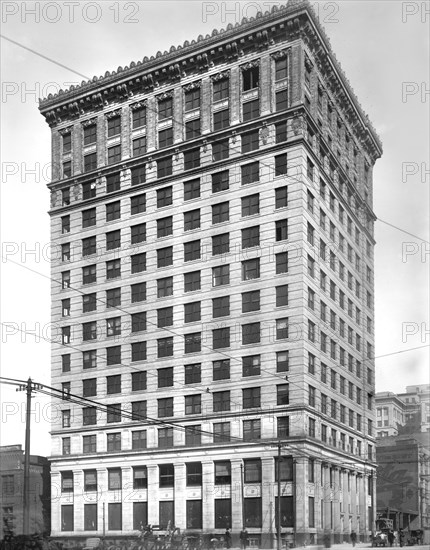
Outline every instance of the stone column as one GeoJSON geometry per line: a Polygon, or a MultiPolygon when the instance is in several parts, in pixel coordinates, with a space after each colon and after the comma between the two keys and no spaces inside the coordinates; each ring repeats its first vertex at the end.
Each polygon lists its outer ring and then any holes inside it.
{"type": "Polygon", "coordinates": [[[173,111],[174,115],[173,122],[173,140],[175,144],[183,141],[184,137],[183,138],[185,129],[182,122],[183,118],[183,91],[182,87],[178,87],[174,89],[173,96],[173,111]]]}
{"type": "Polygon", "coordinates": [[[107,472],[106,468],[97,468],[97,519],[98,531],[102,533],[102,534],[107,531],[107,489],[107,472]]]}
{"type": "Polygon", "coordinates": [[[233,126],[240,123],[241,107],[241,70],[239,66],[235,66],[231,68],[230,75],[230,98],[229,102],[230,108],[230,125],[233,126]]]}
{"type": "Polygon", "coordinates": [[[158,106],[156,97],[149,97],[147,101],[147,125],[146,129],[147,147],[148,152],[156,150],[156,134],[158,106]]]}
{"type": "Polygon", "coordinates": [[[79,532],[84,530],[84,504],[83,499],[84,483],[84,479],[83,470],[73,470],[73,488],[74,520],[74,531],[79,532]]]}
{"type": "Polygon", "coordinates": [[[265,55],[261,57],[260,68],[260,82],[266,84],[260,87],[260,115],[262,116],[267,115],[271,113],[272,82],[271,73],[271,65],[272,59],[270,55],[265,55]]]}
{"type": "Polygon", "coordinates": [[[174,463],[174,508],[175,526],[181,528],[181,530],[186,529],[186,468],[185,463],[174,463]]]}
{"type": "Polygon", "coordinates": [[[202,462],[202,476],[203,480],[202,495],[202,524],[204,530],[214,530],[214,465],[213,461],[208,461],[206,462],[202,462]]]}
{"type": "Polygon", "coordinates": [[[148,477],[148,524],[155,525],[159,525],[159,474],[157,465],[150,465],[147,467],[148,477]]]}
{"type": "Polygon", "coordinates": [[[290,99],[291,97],[291,106],[294,106],[298,104],[302,101],[302,95],[303,69],[304,71],[303,62],[303,54],[300,45],[296,45],[291,48],[289,81],[291,84],[290,88],[291,92],[290,99]]]}
{"type": "Polygon", "coordinates": [[[131,112],[128,105],[123,105],[121,112],[121,154],[122,160],[128,159],[132,156],[131,147],[131,125],[130,116],[131,112]]]}
{"type": "Polygon", "coordinates": [[[106,137],[106,119],[104,114],[100,113],[97,117],[97,167],[104,167],[107,162],[106,137]]]}
{"type": "Polygon", "coordinates": [[[232,541],[233,547],[239,546],[238,534],[241,530],[243,525],[243,474],[242,476],[243,462],[241,459],[231,459],[231,497],[232,519],[232,523],[231,527],[232,533],[232,541]]]}
{"type": "Polygon", "coordinates": [[[123,488],[122,509],[122,529],[125,531],[129,531],[133,530],[133,506],[132,499],[134,495],[133,482],[133,474],[132,467],[122,467],[122,484],[123,488]]]}
{"type": "Polygon", "coordinates": [[[201,129],[201,133],[204,134],[210,133],[211,129],[212,103],[212,96],[211,81],[210,77],[204,77],[202,79],[200,91],[200,99],[201,103],[200,107],[201,129]]]}
{"type": "MultiPolygon", "coordinates": [[[[308,480],[307,477],[307,459],[303,458],[295,458],[295,479],[294,481],[295,485],[293,490],[295,491],[295,520],[296,542],[296,546],[303,546],[307,537],[306,533],[308,532],[308,508],[307,485],[308,480]]],[[[310,543],[308,539],[306,543],[310,543]]]]}
{"type": "Polygon", "coordinates": [[[340,489],[339,485],[340,469],[334,466],[333,471],[333,498],[332,502],[333,512],[333,520],[334,544],[340,544],[340,503],[339,501],[340,489]]]}
{"type": "Polygon", "coordinates": [[[276,544],[275,536],[276,532],[275,511],[275,493],[274,489],[275,485],[275,461],[273,457],[268,458],[262,458],[262,482],[261,489],[263,517],[262,530],[261,548],[275,548],[276,544]]]}
{"type": "Polygon", "coordinates": [[[61,477],[60,472],[52,472],[51,475],[51,531],[53,535],[60,534],[61,530],[61,477]]]}

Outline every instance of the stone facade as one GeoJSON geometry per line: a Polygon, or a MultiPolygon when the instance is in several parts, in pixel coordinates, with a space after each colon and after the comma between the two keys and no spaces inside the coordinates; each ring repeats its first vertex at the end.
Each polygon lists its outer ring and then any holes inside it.
{"type": "Polygon", "coordinates": [[[52,345],[52,384],[59,393],[58,412],[52,424],[52,490],[57,494],[52,511],[53,536],[130,535],[137,532],[140,522],[220,534],[231,526],[234,539],[245,524],[255,545],[274,545],[278,492],[276,457],[281,443],[281,521],[283,537],[299,543],[315,541],[329,531],[336,540],[347,539],[352,528],[365,538],[373,527],[375,501],[374,424],[374,345],[372,167],[381,153],[381,144],[339,67],[308,2],[291,2],[288,6],[136,64],[41,101],[40,109],[52,128],[53,180],[50,186],[52,240],[59,249],[52,262],[52,321],[58,328],[58,341],[52,345]],[[112,407],[122,410],[119,418],[112,407]]]}

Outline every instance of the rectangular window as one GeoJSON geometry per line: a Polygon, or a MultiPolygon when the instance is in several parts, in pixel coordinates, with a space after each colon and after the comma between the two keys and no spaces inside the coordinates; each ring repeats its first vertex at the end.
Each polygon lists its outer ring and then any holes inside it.
{"type": "Polygon", "coordinates": [[[230,360],[228,359],[213,361],[213,380],[224,380],[230,378],[230,360]]]}
{"type": "Polygon", "coordinates": [[[214,287],[225,285],[229,284],[230,280],[230,275],[229,265],[223,265],[225,266],[220,266],[212,268],[212,283],[214,287]]]}
{"type": "MultiPolygon", "coordinates": [[[[136,372],[133,372],[131,376],[132,382],[132,391],[142,391],[146,390],[147,384],[147,376],[145,371],[140,371],[136,372]]],[[[137,343],[140,344],[142,343],[137,343]]]]}
{"type": "Polygon", "coordinates": [[[171,127],[159,131],[158,136],[158,141],[159,149],[166,147],[167,147],[173,144],[173,128],[171,127]]]}
{"type": "Polygon", "coordinates": [[[247,388],[242,390],[242,401],[244,409],[252,408],[256,408],[260,407],[261,403],[261,389],[259,386],[254,388],[247,388]]]}
{"type": "Polygon", "coordinates": [[[136,402],[132,402],[132,406],[131,411],[132,414],[131,419],[133,421],[137,421],[142,422],[146,420],[147,412],[147,405],[146,401],[138,401],[136,402]]]}
{"type": "Polygon", "coordinates": [[[201,397],[200,393],[195,395],[191,395],[185,396],[185,413],[186,415],[195,414],[201,414],[201,397]]]}
{"type": "Polygon", "coordinates": [[[242,249],[244,249],[252,247],[259,246],[260,242],[260,235],[259,226],[255,226],[247,228],[241,230],[242,238],[242,249]]]}
{"type": "Polygon", "coordinates": [[[241,167],[241,181],[242,185],[245,185],[257,182],[259,181],[259,162],[257,161],[249,164],[243,165],[241,167]]]}
{"type": "Polygon", "coordinates": [[[220,391],[218,392],[213,392],[213,411],[215,412],[230,411],[230,391],[220,391]]]}
{"type": "Polygon", "coordinates": [[[277,405],[288,405],[289,403],[289,384],[281,384],[276,386],[277,394],[277,405]]]}
{"type": "Polygon", "coordinates": [[[230,328],[229,327],[225,328],[221,328],[212,330],[213,338],[213,349],[220,349],[230,347],[230,328]]]}
{"type": "Polygon", "coordinates": [[[193,89],[192,89],[185,92],[185,112],[188,112],[199,108],[200,106],[200,88],[198,87],[193,89]]]}
{"type": "Polygon", "coordinates": [[[189,211],[184,213],[184,231],[188,231],[200,228],[200,209],[196,209],[196,210],[189,211]]]}
{"type": "Polygon", "coordinates": [[[160,418],[173,416],[173,398],[161,398],[163,399],[158,399],[158,417],[160,418]]]}
{"type": "Polygon", "coordinates": [[[286,175],[287,175],[287,154],[283,154],[275,156],[275,176],[286,175]]]}
{"type": "Polygon", "coordinates": [[[132,142],[132,156],[134,157],[142,155],[146,153],[146,137],[139,137],[141,138],[134,139],[132,142]]]}
{"type": "Polygon", "coordinates": [[[214,256],[228,253],[230,248],[229,233],[218,235],[212,237],[212,255],[214,256]]]}
{"type": "Polygon", "coordinates": [[[230,299],[228,295],[224,297],[214,298],[212,301],[212,314],[213,318],[216,318],[230,315],[230,299]]]}
{"type": "Polygon", "coordinates": [[[258,88],[259,84],[259,66],[253,67],[242,70],[242,90],[247,91],[253,89],[258,88]]]}
{"type": "Polygon", "coordinates": [[[172,156],[161,159],[160,158],[157,162],[157,178],[161,178],[169,176],[172,174],[172,156]]]}
{"type": "Polygon", "coordinates": [[[61,505],[61,532],[69,531],[74,531],[74,505],[61,505]]]}
{"type": "Polygon", "coordinates": [[[173,438],[173,428],[159,428],[158,431],[158,447],[161,448],[167,448],[172,447],[174,443],[173,438]]]}
{"type": "Polygon", "coordinates": [[[286,122],[281,122],[275,125],[275,130],[276,134],[275,135],[276,139],[276,143],[279,143],[287,141],[288,137],[287,128],[287,122],[285,121],[286,122]]]}
{"type": "Polygon", "coordinates": [[[260,333],[261,331],[259,322],[253,323],[242,325],[242,343],[243,345],[259,343],[261,337],[260,333]]]}
{"type": "Polygon", "coordinates": [[[147,439],[146,430],[141,430],[137,431],[132,431],[132,449],[135,450],[146,449],[147,447],[147,439]]]}
{"type": "Polygon", "coordinates": [[[224,78],[219,80],[213,81],[213,99],[214,103],[229,98],[229,78],[224,78]]]}
{"type": "Polygon", "coordinates": [[[185,122],[185,138],[186,140],[196,138],[200,136],[201,130],[200,118],[193,119],[193,120],[185,122]]]}
{"type": "Polygon", "coordinates": [[[96,435],[89,435],[87,436],[83,436],[83,453],[86,454],[92,454],[97,452],[97,442],[96,435]]]}
{"type": "Polygon", "coordinates": [[[197,178],[184,183],[184,201],[193,200],[191,199],[199,198],[200,196],[200,179],[197,178]]]}
{"type": "Polygon", "coordinates": [[[275,93],[275,108],[276,112],[279,112],[287,109],[288,107],[288,90],[281,90],[275,93]]]}
{"type": "Polygon", "coordinates": [[[131,256],[131,272],[132,274],[141,272],[146,271],[146,253],[139,253],[141,254],[136,254],[131,256]]]}
{"type": "Polygon", "coordinates": [[[201,381],[201,364],[199,363],[197,364],[193,364],[185,365],[184,369],[185,371],[185,384],[199,384],[201,381]]]}
{"type": "Polygon", "coordinates": [[[201,242],[200,240],[196,240],[186,243],[184,243],[184,261],[186,262],[193,261],[201,258],[201,242]]]}
{"type": "MultiPolygon", "coordinates": [[[[117,145],[107,149],[108,157],[108,164],[113,164],[120,161],[121,159],[121,145],[117,145]]],[[[109,176],[108,175],[107,181],[109,180],[109,176]]],[[[107,192],[111,192],[109,191],[107,190],[107,192]]]]}
{"type": "Polygon", "coordinates": [[[230,123],[229,118],[229,109],[225,109],[218,111],[213,114],[213,127],[214,131],[220,130],[229,127],[230,123]]]}
{"type": "Polygon", "coordinates": [[[117,230],[106,233],[106,250],[113,250],[121,247],[121,234],[120,230],[117,230]]]}
{"type": "Polygon", "coordinates": [[[117,531],[122,531],[122,503],[108,503],[108,530],[117,531]]]}
{"type": "Polygon", "coordinates": [[[199,167],[200,165],[200,148],[195,148],[184,153],[184,170],[188,170],[199,167]]]}
{"type": "Polygon", "coordinates": [[[192,426],[186,426],[185,429],[185,445],[190,446],[197,446],[201,445],[201,425],[196,425],[192,426]]]}
{"type": "Polygon", "coordinates": [[[96,124],[91,124],[87,126],[86,125],[83,129],[84,137],[84,146],[87,146],[97,142],[97,128],[96,124]]]}
{"type": "MultiPolygon", "coordinates": [[[[260,106],[259,103],[259,99],[254,99],[256,100],[248,101],[245,103],[243,103],[243,122],[251,120],[259,117],[260,106]]],[[[257,135],[258,137],[258,132],[257,135]]]]}
{"type": "Polygon", "coordinates": [[[158,119],[159,121],[164,120],[173,116],[173,99],[171,98],[167,98],[165,99],[159,99],[158,102],[158,119]]]}
{"type": "Polygon", "coordinates": [[[230,422],[222,422],[220,423],[213,423],[213,442],[215,443],[230,442],[230,422]]]}
{"type": "Polygon", "coordinates": [[[97,167],[97,153],[92,153],[84,155],[84,172],[88,172],[96,169],[97,167]]]}
{"type": "Polygon", "coordinates": [[[157,266],[158,268],[165,267],[169,266],[173,264],[173,247],[165,247],[167,248],[158,249],[157,252],[157,266]]]}
{"type": "Polygon", "coordinates": [[[258,419],[243,421],[243,439],[246,441],[253,440],[257,440],[261,439],[261,421],[258,419]]]}
{"type": "Polygon", "coordinates": [[[216,142],[212,144],[212,157],[214,162],[215,162],[229,158],[229,141],[230,140],[227,139],[223,140],[219,140],[216,142]]]}
{"type": "Polygon", "coordinates": [[[278,417],[277,420],[277,437],[280,438],[284,438],[289,437],[289,417],[278,417]]]}
{"type": "Polygon", "coordinates": [[[146,211],[146,194],[143,193],[143,194],[132,196],[130,200],[131,200],[131,215],[136,215],[134,214],[142,213],[146,211]]]}
{"type": "Polygon", "coordinates": [[[133,530],[141,530],[142,526],[147,525],[148,521],[148,502],[133,502],[133,530]]]}
{"type": "Polygon", "coordinates": [[[200,290],[201,286],[200,273],[200,271],[194,271],[196,272],[191,272],[184,274],[184,292],[189,292],[193,291],[200,290]]]}
{"type": "Polygon", "coordinates": [[[245,153],[253,151],[258,149],[259,147],[259,132],[257,131],[253,131],[244,134],[243,133],[241,137],[242,147],[242,153],[245,153]]]}
{"type": "Polygon", "coordinates": [[[212,175],[212,193],[217,193],[229,189],[229,172],[230,171],[227,170],[213,174],[212,175]]]}
{"type": "Polygon", "coordinates": [[[194,303],[184,304],[184,317],[185,323],[200,321],[201,317],[201,302],[192,302],[194,303]]]}
{"type": "Polygon", "coordinates": [[[242,281],[255,279],[260,277],[260,262],[259,258],[254,258],[256,259],[242,261],[242,281]]]}
{"type": "Polygon", "coordinates": [[[216,224],[224,222],[229,220],[229,202],[222,202],[224,203],[219,203],[212,206],[212,224],[216,224]]]}

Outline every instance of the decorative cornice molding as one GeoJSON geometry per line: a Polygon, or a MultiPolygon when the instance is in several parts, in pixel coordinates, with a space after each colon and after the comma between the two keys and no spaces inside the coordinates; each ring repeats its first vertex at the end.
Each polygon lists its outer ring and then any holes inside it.
{"type": "Polygon", "coordinates": [[[107,112],[106,111],[105,116],[107,119],[111,119],[116,117],[121,116],[121,109],[115,109],[117,110],[107,112]]]}
{"type": "Polygon", "coordinates": [[[216,81],[217,81],[230,78],[230,70],[225,70],[227,71],[223,71],[211,76],[211,80],[215,82],[216,81]]]}
{"type": "Polygon", "coordinates": [[[185,92],[186,92],[201,88],[201,81],[195,81],[183,86],[184,93],[185,92]]]}
{"type": "Polygon", "coordinates": [[[129,105],[131,111],[134,111],[139,109],[144,108],[147,106],[147,100],[142,100],[140,101],[129,105]]]}
{"type": "Polygon", "coordinates": [[[70,134],[72,132],[73,126],[68,126],[70,127],[60,129],[59,131],[60,135],[65,136],[63,135],[70,134]]]}
{"type": "Polygon", "coordinates": [[[164,92],[161,94],[156,96],[156,99],[158,102],[161,101],[168,99],[173,98],[173,94],[174,94],[173,90],[169,90],[169,91],[164,92]]]}

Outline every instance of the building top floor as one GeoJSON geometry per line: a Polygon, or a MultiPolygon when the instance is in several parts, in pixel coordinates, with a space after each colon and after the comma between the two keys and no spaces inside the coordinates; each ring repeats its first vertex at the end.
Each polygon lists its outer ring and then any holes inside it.
{"type": "Polygon", "coordinates": [[[279,10],[275,5],[271,11],[243,21],[240,25],[230,25],[223,31],[214,30],[211,36],[202,37],[167,51],[131,64],[127,67],[118,69],[69,89],[40,101],[40,110],[52,128],[95,111],[108,110],[132,97],[139,99],[151,93],[161,94],[178,83],[188,83],[193,76],[201,78],[205,73],[215,70],[219,72],[234,64],[244,64],[256,54],[302,41],[304,46],[293,61],[301,81],[306,82],[313,93],[326,97],[329,110],[339,112],[338,125],[348,127],[348,134],[364,147],[372,159],[371,164],[380,156],[382,149],[380,141],[363,110],[331,49],[329,42],[309,2],[305,0],[292,0],[279,10]]]}

